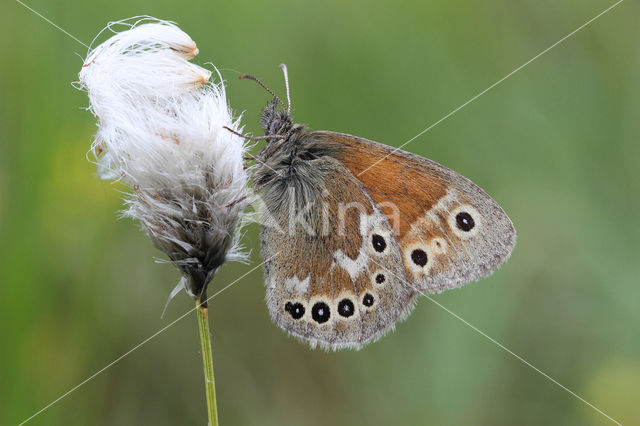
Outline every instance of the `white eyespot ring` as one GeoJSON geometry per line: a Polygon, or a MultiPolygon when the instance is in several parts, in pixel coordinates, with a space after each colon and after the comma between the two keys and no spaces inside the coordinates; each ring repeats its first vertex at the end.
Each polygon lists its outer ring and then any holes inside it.
{"type": "Polygon", "coordinates": [[[409,268],[415,277],[418,278],[423,277],[430,269],[433,262],[432,256],[433,254],[431,250],[427,244],[418,241],[412,243],[405,247],[403,255],[405,263],[409,268]]]}
{"type": "Polygon", "coordinates": [[[337,314],[333,305],[332,300],[322,297],[313,297],[308,304],[308,314],[305,314],[305,318],[308,322],[321,327],[331,326],[333,323],[337,314]]]}
{"type": "Polygon", "coordinates": [[[352,292],[344,291],[334,299],[332,309],[335,314],[335,318],[338,320],[350,321],[358,317],[360,311],[359,309],[359,305],[354,294],[352,292]]]}
{"type": "Polygon", "coordinates": [[[462,204],[451,211],[448,216],[448,225],[454,234],[462,239],[466,239],[477,235],[482,227],[482,219],[480,213],[475,208],[468,204],[462,204]]]}
{"type": "Polygon", "coordinates": [[[365,289],[360,295],[359,299],[359,303],[362,308],[366,311],[370,311],[376,308],[379,303],[378,293],[372,289],[365,289]]]}
{"type": "Polygon", "coordinates": [[[388,254],[390,250],[391,239],[388,231],[378,228],[376,228],[369,231],[367,239],[365,242],[365,244],[369,252],[373,254],[378,256],[382,256],[388,254]]]}
{"type": "Polygon", "coordinates": [[[371,281],[373,286],[376,287],[383,287],[387,284],[390,277],[386,270],[378,269],[372,274],[371,275],[371,281]]]}

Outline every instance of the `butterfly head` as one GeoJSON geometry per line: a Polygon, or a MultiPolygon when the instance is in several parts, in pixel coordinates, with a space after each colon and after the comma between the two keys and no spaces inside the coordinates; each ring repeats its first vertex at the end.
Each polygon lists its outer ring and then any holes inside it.
{"type": "Polygon", "coordinates": [[[287,66],[281,63],[280,67],[284,74],[287,99],[287,105],[271,90],[267,87],[257,78],[251,75],[245,74],[240,76],[240,79],[250,79],[256,82],[268,92],[274,98],[265,107],[262,112],[260,120],[262,126],[265,132],[265,139],[287,139],[294,129],[302,126],[294,126],[291,116],[291,104],[287,66]],[[282,109],[278,108],[282,105],[282,109]]]}
{"type": "Polygon", "coordinates": [[[280,135],[285,136],[291,131],[293,124],[289,110],[284,110],[278,109],[278,98],[275,98],[267,104],[263,110],[261,115],[260,122],[264,130],[266,136],[278,136],[280,135]]]}

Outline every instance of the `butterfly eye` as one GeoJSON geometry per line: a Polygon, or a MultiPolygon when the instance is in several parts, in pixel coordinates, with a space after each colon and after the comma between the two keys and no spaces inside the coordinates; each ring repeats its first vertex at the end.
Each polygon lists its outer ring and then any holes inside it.
{"type": "Polygon", "coordinates": [[[420,249],[416,249],[412,251],[411,256],[412,261],[417,265],[421,267],[423,267],[427,264],[428,260],[427,254],[424,250],[420,249]]]}
{"type": "Polygon", "coordinates": [[[373,295],[370,293],[366,293],[364,297],[363,298],[362,302],[364,306],[369,307],[373,306],[375,300],[373,295]]]}
{"type": "Polygon", "coordinates": [[[287,302],[285,305],[285,311],[289,312],[293,319],[299,319],[304,315],[305,311],[305,310],[304,306],[300,303],[295,303],[287,302]]]}
{"type": "Polygon", "coordinates": [[[354,314],[355,310],[355,307],[352,301],[348,299],[344,299],[339,302],[338,307],[338,312],[341,316],[346,317],[350,317],[354,314]]]}
{"type": "Polygon", "coordinates": [[[372,244],[375,251],[380,253],[384,251],[387,246],[387,244],[385,240],[382,236],[377,234],[373,234],[372,239],[372,244]]]}
{"type": "Polygon", "coordinates": [[[330,312],[329,307],[326,303],[322,302],[318,302],[313,305],[312,310],[312,318],[317,322],[321,324],[327,322],[330,317],[330,312]]]}
{"type": "Polygon", "coordinates": [[[473,218],[469,213],[465,212],[461,212],[456,215],[456,223],[458,228],[463,231],[467,232],[473,229],[475,225],[475,222],[473,218]]]}

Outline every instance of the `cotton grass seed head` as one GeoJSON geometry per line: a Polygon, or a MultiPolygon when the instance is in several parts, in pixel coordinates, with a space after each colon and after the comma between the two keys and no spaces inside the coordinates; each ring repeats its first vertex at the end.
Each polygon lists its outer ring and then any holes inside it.
{"type": "Polygon", "coordinates": [[[129,20],[112,23],[105,29],[116,34],[90,51],[79,75],[80,83],[89,96],[91,110],[96,117],[98,127],[92,147],[101,178],[123,181],[131,190],[126,194],[124,216],[137,219],[158,248],[164,252],[183,274],[182,284],[191,296],[202,297],[217,268],[227,260],[241,260],[245,257],[239,247],[239,228],[243,212],[247,204],[247,175],[243,165],[244,140],[223,128],[224,125],[241,132],[239,120],[235,120],[227,103],[224,85],[210,82],[211,72],[188,61],[198,53],[196,45],[189,36],[172,23],[146,17],[133,23],[129,20]],[[125,30],[118,32],[114,28],[125,25],[125,30]]]}

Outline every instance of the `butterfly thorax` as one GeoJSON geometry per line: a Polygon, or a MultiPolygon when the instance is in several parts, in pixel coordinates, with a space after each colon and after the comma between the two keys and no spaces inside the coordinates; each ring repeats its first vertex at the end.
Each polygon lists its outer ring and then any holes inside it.
{"type": "Polygon", "coordinates": [[[261,124],[265,132],[265,136],[270,136],[266,145],[257,156],[257,161],[253,179],[256,189],[260,190],[266,186],[277,182],[286,186],[294,184],[301,179],[305,179],[305,171],[309,162],[328,156],[333,156],[339,147],[335,144],[321,143],[307,129],[305,125],[293,123],[291,116],[289,112],[277,109],[277,103],[273,100],[264,109],[261,116],[261,124]]]}

